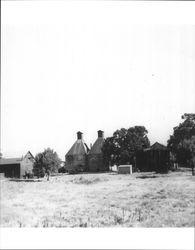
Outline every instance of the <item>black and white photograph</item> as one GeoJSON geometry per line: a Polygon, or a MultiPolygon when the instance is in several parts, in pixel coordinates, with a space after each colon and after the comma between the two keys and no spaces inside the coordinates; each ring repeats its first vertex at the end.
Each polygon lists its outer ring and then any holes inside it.
{"type": "MultiPolygon", "coordinates": [[[[195,22],[184,22],[176,16],[162,6],[162,14],[159,7],[155,13],[151,3],[125,1],[1,1],[1,133],[0,156],[0,228],[35,228],[70,229],[85,228],[133,229],[178,228],[194,229],[195,219],[195,22]]],[[[189,10],[189,17],[193,14],[189,10]]]]}

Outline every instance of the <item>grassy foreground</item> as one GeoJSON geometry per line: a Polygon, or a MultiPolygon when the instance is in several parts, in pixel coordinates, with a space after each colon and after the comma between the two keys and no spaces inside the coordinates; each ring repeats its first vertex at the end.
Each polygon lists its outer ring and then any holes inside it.
{"type": "Polygon", "coordinates": [[[16,182],[5,180],[0,180],[1,194],[0,226],[3,227],[118,227],[193,227],[195,215],[194,207],[195,203],[194,193],[195,187],[195,176],[192,176],[190,171],[184,172],[172,172],[166,175],[149,173],[135,173],[132,175],[119,175],[114,173],[94,174],[65,175],[52,177],[48,183],[45,178],[42,182],[16,182]]]}

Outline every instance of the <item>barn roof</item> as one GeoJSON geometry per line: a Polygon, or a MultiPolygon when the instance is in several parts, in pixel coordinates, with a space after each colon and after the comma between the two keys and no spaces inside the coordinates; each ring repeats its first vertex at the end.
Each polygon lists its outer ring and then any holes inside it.
{"type": "Polygon", "coordinates": [[[164,147],[164,145],[157,142],[156,142],[150,147],[152,150],[156,150],[163,149],[163,150],[167,149],[165,145],[164,147]]]}
{"type": "Polygon", "coordinates": [[[0,165],[4,165],[15,164],[20,164],[20,163],[22,160],[22,158],[3,158],[5,159],[0,159],[0,165]]]}
{"type": "Polygon", "coordinates": [[[5,165],[14,164],[18,164],[25,158],[31,159],[34,160],[34,157],[30,151],[28,151],[24,157],[6,158],[1,158],[0,161],[0,165],[5,165]]]}
{"type": "Polygon", "coordinates": [[[144,151],[155,150],[165,150],[168,148],[162,144],[161,144],[157,142],[155,142],[151,147],[144,149],[144,151]]]}
{"type": "Polygon", "coordinates": [[[35,159],[33,155],[29,150],[24,157],[25,158],[26,157],[35,159]]]}

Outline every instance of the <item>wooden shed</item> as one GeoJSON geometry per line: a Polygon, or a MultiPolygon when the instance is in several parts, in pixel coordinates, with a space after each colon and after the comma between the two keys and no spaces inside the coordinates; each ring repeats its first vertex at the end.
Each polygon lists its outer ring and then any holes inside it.
{"type": "Polygon", "coordinates": [[[0,173],[4,173],[4,176],[10,178],[22,178],[25,174],[26,173],[31,173],[32,175],[34,160],[34,156],[32,155],[30,151],[28,151],[28,152],[24,157],[18,158],[4,158],[0,159],[0,173]]]}
{"type": "Polygon", "coordinates": [[[76,141],[65,156],[65,166],[66,170],[70,173],[74,173],[86,171],[87,169],[87,153],[89,150],[88,146],[87,145],[84,141],[82,135],[83,133],[79,131],[78,133],[77,131],[77,139],[76,141]]]}
{"type": "Polygon", "coordinates": [[[163,145],[157,142],[151,146],[151,147],[137,152],[136,155],[136,167],[141,171],[150,171],[163,172],[167,172],[170,166],[170,153],[166,146],[163,145]]]}
{"type": "Polygon", "coordinates": [[[103,157],[102,150],[101,150],[104,143],[104,132],[101,130],[100,130],[96,133],[98,133],[98,137],[97,139],[91,148],[88,155],[88,161],[89,171],[94,172],[104,171],[108,171],[109,170],[109,166],[103,161],[103,157]]]}

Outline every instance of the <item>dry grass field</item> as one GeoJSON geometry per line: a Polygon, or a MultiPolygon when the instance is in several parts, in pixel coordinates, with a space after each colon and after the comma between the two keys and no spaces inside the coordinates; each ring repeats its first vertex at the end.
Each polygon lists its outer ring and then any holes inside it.
{"type": "Polygon", "coordinates": [[[115,173],[66,175],[57,176],[51,177],[50,181],[43,180],[42,182],[17,182],[6,180],[0,180],[1,192],[1,202],[0,219],[1,227],[193,227],[195,222],[195,199],[194,195],[195,185],[195,176],[192,176],[190,171],[179,172],[170,172],[168,175],[148,173],[135,173],[132,175],[119,175],[115,173]]]}

